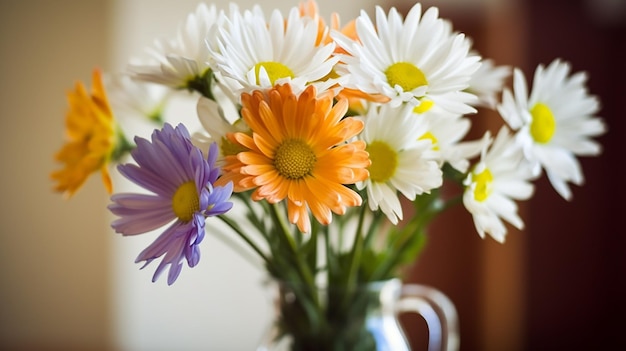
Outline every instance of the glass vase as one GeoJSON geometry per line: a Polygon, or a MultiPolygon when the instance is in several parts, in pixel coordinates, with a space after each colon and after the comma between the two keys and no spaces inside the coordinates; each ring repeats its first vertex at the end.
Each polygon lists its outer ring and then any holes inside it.
{"type": "Polygon", "coordinates": [[[417,313],[424,319],[428,328],[428,350],[458,350],[457,314],[454,306],[444,294],[427,286],[412,284],[403,284],[398,278],[385,281],[370,283],[352,288],[331,286],[312,288],[284,282],[272,282],[270,290],[273,294],[274,318],[257,351],[411,351],[410,347],[398,318],[402,313],[417,313]]]}

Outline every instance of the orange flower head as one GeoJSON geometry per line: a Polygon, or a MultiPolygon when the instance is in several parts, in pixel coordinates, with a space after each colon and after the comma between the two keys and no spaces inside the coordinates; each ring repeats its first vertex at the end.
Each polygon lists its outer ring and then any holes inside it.
{"type": "Polygon", "coordinates": [[[332,213],[344,214],[348,206],[360,206],[362,201],[357,193],[345,186],[367,179],[370,161],[363,141],[348,141],[363,129],[363,121],[345,116],[348,108],[348,100],[342,99],[333,105],[332,93],[325,93],[318,96],[314,86],[310,86],[298,96],[292,92],[291,85],[276,86],[267,92],[256,91],[242,96],[242,116],[253,134],[239,133],[229,134],[230,139],[247,149],[225,160],[224,177],[235,182],[235,191],[254,190],[252,197],[255,201],[264,199],[271,203],[277,203],[286,200],[288,216],[291,223],[296,223],[301,232],[310,232],[309,210],[321,224],[327,225],[332,221],[332,213]]]}
{"type": "MultiPolygon", "coordinates": [[[[301,17],[309,17],[317,20],[318,26],[318,31],[316,45],[325,45],[335,41],[330,35],[331,30],[336,30],[354,41],[359,41],[358,35],[356,29],[356,19],[352,20],[342,27],[339,15],[338,13],[332,13],[331,16],[330,26],[327,26],[324,20],[320,17],[317,3],[313,0],[306,0],[299,3],[299,11],[301,17]]],[[[367,101],[381,103],[389,101],[386,96],[368,94],[358,90],[343,88],[339,93],[338,99],[344,98],[348,99],[350,109],[358,114],[366,114],[367,105],[367,101]]],[[[336,45],[335,54],[348,54],[340,45],[336,45]]],[[[336,78],[337,73],[333,70],[328,76],[322,79],[336,78]]]]}
{"type": "Polygon", "coordinates": [[[323,19],[319,16],[319,12],[317,3],[313,0],[308,0],[305,2],[300,2],[299,7],[299,12],[301,17],[309,17],[317,21],[318,25],[318,31],[316,41],[317,46],[330,43],[329,29],[326,25],[323,19]]]}
{"type": "Polygon", "coordinates": [[[81,82],[76,83],[75,90],[67,93],[69,107],[65,120],[67,140],[65,144],[55,155],[55,160],[63,164],[63,168],[52,173],[51,178],[56,182],[55,191],[62,192],[70,198],[84,183],[87,178],[93,173],[100,170],[103,182],[108,192],[112,193],[112,182],[107,168],[116,146],[116,126],[104,88],[100,70],[95,69],[93,73],[92,94],[88,93],[81,82]]]}
{"type": "MultiPolygon", "coordinates": [[[[356,20],[351,20],[348,24],[341,28],[339,14],[335,13],[331,13],[331,25],[328,26],[319,14],[319,9],[316,1],[312,0],[301,1],[299,5],[299,12],[301,17],[310,17],[317,21],[318,25],[318,31],[316,45],[325,45],[331,43],[333,40],[330,34],[331,29],[339,31],[348,37],[354,40],[359,39],[356,30],[356,20]]],[[[339,46],[337,46],[336,53],[347,53],[339,46]]]]}

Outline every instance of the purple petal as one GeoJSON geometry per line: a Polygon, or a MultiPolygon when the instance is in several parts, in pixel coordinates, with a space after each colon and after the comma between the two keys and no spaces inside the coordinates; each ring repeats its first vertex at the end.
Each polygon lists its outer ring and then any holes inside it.
{"type": "Polygon", "coordinates": [[[114,214],[121,216],[121,218],[116,220],[112,223],[112,227],[119,233],[126,235],[134,235],[144,233],[159,228],[176,218],[173,213],[170,202],[160,197],[148,195],[136,194],[116,194],[111,197],[114,203],[108,206],[109,210],[114,214]]]}
{"type": "Polygon", "coordinates": [[[182,269],[182,264],[183,263],[179,262],[178,263],[170,265],[170,268],[168,276],[168,282],[167,280],[168,285],[172,285],[175,282],[179,275],[182,269]]]}
{"type": "Polygon", "coordinates": [[[172,284],[179,275],[182,268],[181,262],[186,259],[191,267],[195,266],[198,262],[200,255],[196,244],[190,244],[190,241],[198,241],[201,232],[203,235],[204,230],[200,231],[195,220],[188,223],[175,222],[168,228],[150,245],[140,253],[135,262],[146,261],[146,264],[159,257],[163,256],[161,261],[157,268],[153,277],[153,281],[156,281],[162,272],[169,264],[168,284],[172,284]]]}
{"type": "Polygon", "coordinates": [[[208,196],[207,202],[209,208],[206,209],[205,215],[209,216],[213,216],[225,213],[232,208],[232,203],[227,201],[231,197],[233,186],[231,181],[226,186],[222,187],[215,187],[212,192],[208,196]]]}
{"type": "Polygon", "coordinates": [[[119,165],[118,168],[119,172],[134,183],[156,194],[167,196],[171,196],[179,186],[167,178],[164,178],[163,176],[148,169],[139,167],[133,164],[127,164],[123,165],[119,165]]]}
{"type": "Polygon", "coordinates": [[[171,223],[156,239],[138,255],[136,262],[144,262],[142,269],[157,258],[161,258],[153,276],[155,282],[169,265],[168,284],[172,284],[178,277],[182,269],[182,261],[186,259],[191,268],[199,263],[200,255],[199,245],[205,236],[205,217],[224,213],[232,208],[232,203],[227,201],[232,196],[233,185],[213,188],[213,183],[220,174],[220,170],[215,164],[218,154],[217,144],[212,144],[206,160],[200,150],[192,144],[187,130],[181,123],[175,128],[166,123],[161,130],[155,130],[151,136],[151,141],[141,138],[135,138],[137,147],[130,153],[137,164],[127,164],[119,166],[120,173],[138,185],[155,194],[117,194],[111,197],[113,203],[108,207],[112,213],[121,217],[112,223],[113,228],[124,235],[131,235],[143,233],[159,228],[171,223]],[[176,216],[172,208],[172,198],[176,190],[183,184],[190,181],[196,182],[201,210],[194,214],[192,221],[183,223],[176,216]]]}

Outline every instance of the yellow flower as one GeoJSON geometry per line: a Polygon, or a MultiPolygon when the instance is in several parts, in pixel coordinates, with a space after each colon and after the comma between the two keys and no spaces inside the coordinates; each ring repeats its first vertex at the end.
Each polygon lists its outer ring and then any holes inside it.
{"type": "Polygon", "coordinates": [[[363,130],[363,121],[349,117],[344,118],[349,103],[344,98],[334,105],[332,93],[325,93],[318,96],[315,87],[309,86],[300,96],[296,96],[289,85],[275,86],[266,93],[259,91],[242,95],[242,116],[252,131],[252,135],[241,133],[229,134],[230,140],[248,149],[225,159],[224,180],[234,180],[235,191],[255,190],[251,197],[256,201],[264,199],[271,203],[277,203],[286,199],[288,216],[291,223],[296,223],[301,232],[310,232],[309,210],[321,224],[330,224],[333,213],[344,214],[348,206],[360,206],[362,201],[359,195],[344,185],[367,179],[370,162],[363,141],[346,142],[363,130]]]}
{"type": "Polygon", "coordinates": [[[96,68],[93,72],[92,92],[90,96],[81,82],[77,82],[74,90],[67,93],[69,108],[66,117],[66,130],[67,140],[64,146],[55,155],[55,160],[63,164],[63,168],[52,173],[51,178],[56,182],[55,191],[62,192],[69,197],[77,191],[91,174],[99,170],[101,171],[103,182],[108,192],[112,193],[112,184],[108,169],[108,165],[116,149],[116,143],[121,139],[117,139],[116,124],[104,88],[102,80],[102,72],[96,68]]]}

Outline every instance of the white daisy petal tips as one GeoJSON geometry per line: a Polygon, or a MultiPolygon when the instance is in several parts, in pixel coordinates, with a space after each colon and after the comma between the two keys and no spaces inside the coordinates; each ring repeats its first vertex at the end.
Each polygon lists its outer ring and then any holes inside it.
{"type": "Polygon", "coordinates": [[[470,103],[476,101],[476,96],[463,91],[468,87],[472,76],[480,66],[480,57],[470,54],[470,42],[462,34],[452,33],[450,24],[438,17],[438,9],[432,6],[422,14],[421,4],[417,3],[410,11],[404,21],[395,8],[391,9],[386,16],[381,7],[376,8],[376,26],[364,11],[356,21],[356,30],[360,41],[351,40],[337,31],[331,34],[347,53],[341,57],[343,69],[350,73],[350,80],[346,86],[370,94],[378,94],[388,97],[393,107],[406,102],[417,106],[425,98],[434,102],[444,110],[452,114],[462,114],[476,112],[470,103]]]}
{"type": "Polygon", "coordinates": [[[564,198],[569,200],[573,197],[568,183],[580,185],[585,181],[576,156],[590,156],[600,154],[601,146],[591,138],[599,136],[607,130],[602,119],[595,116],[600,107],[598,99],[594,96],[589,95],[585,86],[587,77],[585,73],[581,72],[570,75],[571,65],[558,59],[546,67],[539,65],[535,72],[532,88],[529,97],[526,81],[521,71],[517,68],[514,73],[514,94],[507,89],[503,92],[503,101],[498,107],[499,112],[512,129],[516,130],[516,137],[522,146],[526,157],[546,171],[547,176],[554,188],[564,198]]]}

